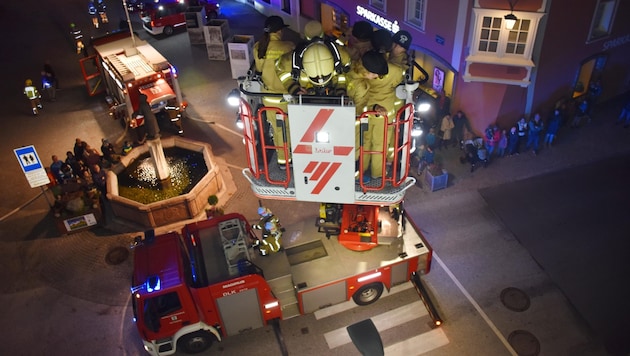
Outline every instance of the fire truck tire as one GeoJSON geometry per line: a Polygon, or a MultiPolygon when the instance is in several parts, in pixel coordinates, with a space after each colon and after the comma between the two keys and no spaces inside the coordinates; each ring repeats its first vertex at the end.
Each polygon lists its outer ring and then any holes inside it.
{"type": "Polygon", "coordinates": [[[213,11],[211,12],[207,15],[207,19],[210,20],[218,19],[217,18],[218,16],[217,12],[213,11]]]}
{"type": "Polygon", "coordinates": [[[354,293],[352,297],[354,301],[357,305],[363,306],[368,305],[378,300],[382,294],[383,290],[383,284],[379,282],[373,283],[365,285],[360,288],[354,293]]]}
{"type": "Polygon", "coordinates": [[[173,34],[174,31],[172,27],[170,26],[166,26],[163,30],[163,32],[165,36],[169,36],[173,34]]]}
{"type": "Polygon", "coordinates": [[[186,353],[190,354],[194,354],[202,352],[209,348],[212,344],[214,338],[215,337],[208,332],[203,330],[201,330],[182,336],[178,341],[178,348],[180,348],[186,353]]]}

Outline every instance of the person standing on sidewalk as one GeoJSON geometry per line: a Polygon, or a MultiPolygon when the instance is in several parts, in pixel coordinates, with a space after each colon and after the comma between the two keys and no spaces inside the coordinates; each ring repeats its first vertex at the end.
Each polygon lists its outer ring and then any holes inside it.
{"type": "Polygon", "coordinates": [[[517,123],[517,131],[519,139],[518,144],[517,144],[515,153],[518,154],[520,151],[521,146],[524,144],[528,130],[528,125],[524,117],[522,117],[517,123]]]}
{"type": "Polygon", "coordinates": [[[516,125],[515,126],[511,127],[510,132],[508,136],[508,155],[511,156],[516,154],[517,155],[519,154],[518,149],[519,144],[520,140],[516,125]]]}
{"type": "Polygon", "coordinates": [[[460,149],[464,149],[464,129],[467,128],[468,132],[472,132],[469,121],[464,112],[460,110],[454,115],[453,120],[454,125],[453,134],[453,148],[459,145],[460,149]]]}
{"type": "Polygon", "coordinates": [[[56,101],[56,90],[54,84],[54,80],[50,76],[48,72],[42,71],[41,74],[42,88],[45,93],[46,93],[47,99],[47,100],[52,102],[56,101]]]}
{"type": "Polygon", "coordinates": [[[545,138],[544,143],[547,148],[551,146],[559,130],[562,121],[562,117],[560,113],[559,109],[555,109],[554,112],[548,121],[547,129],[545,138]]]}
{"type": "Polygon", "coordinates": [[[452,139],[452,131],[454,127],[454,123],[450,114],[451,113],[446,113],[442,120],[440,129],[442,133],[441,141],[439,145],[440,151],[442,148],[447,149],[449,144],[452,139]]]}
{"type": "Polygon", "coordinates": [[[542,121],[539,113],[535,113],[534,117],[528,124],[529,129],[528,134],[528,138],[527,142],[526,149],[532,148],[534,155],[538,154],[539,145],[539,141],[540,135],[544,127],[543,121],[542,121]]]}
{"type": "Polygon", "coordinates": [[[503,129],[500,134],[499,140],[497,144],[497,157],[501,158],[504,157],[508,144],[508,140],[507,131],[503,129]]]}

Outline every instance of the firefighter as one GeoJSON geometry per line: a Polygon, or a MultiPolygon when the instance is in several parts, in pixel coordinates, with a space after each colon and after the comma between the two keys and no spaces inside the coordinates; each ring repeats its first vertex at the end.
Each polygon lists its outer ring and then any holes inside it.
{"type": "Polygon", "coordinates": [[[88,12],[92,19],[92,22],[95,28],[99,29],[99,24],[98,15],[97,17],[98,11],[96,5],[95,5],[93,0],[90,0],[88,4],[88,12]]]}
{"type": "Polygon", "coordinates": [[[71,23],[70,26],[70,33],[76,45],[77,54],[79,54],[83,51],[85,47],[83,43],[83,35],[81,30],[73,23],[71,23]]]}
{"type": "MultiPolygon", "coordinates": [[[[263,83],[263,91],[270,93],[285,94],[287,93],[275,71],[276,60],[286,53],[290,53],[294,50],[295,46],[292,42],[282,40],[282,33],[284,28],[288,27],[279,16],[271,16],[266,19],[263,36],[258,42],[256,42],[253,48],[256,74],[260,77],[263,83]]],[[[267,112],[267,119],[273,130],[273,141],[275,146],[284,146],[285,142],[291,148],[288,133],[285,138],[284,132],[289,133],[288,127],[284,131],[282,123],[279,124],[275,114],[267,112]]],[[[273,96],[267,96],[262,99],[264,106],[276,107],[286,113],[288,109],[288,104],[283,97],[273,96]]],[[[285,156],[284,149],[276,149],[276,159],[278,164],[281,169],[285,169],[290,158],[285,156]]],[[[284,125],[288,125],[288,120],[285,120],[284,125]]]]}
{"type": "Polygon", "coordinates": [[[27,79],[25,82],[24,94],[25,94],[31,103],[32,109],[34,115],[38,115],[38,109],[42,109],[43,107],[41,103],[41,96],[39,92],[35,86],[34,87],[31,79],[27,79]]]}
{"type": "Polygon", "coordinates": [[[101,21],[101,23],[106,24],[108,23],[108,18],[106,12],[106,5],[104,0],[98,0],[97,6],[97,10],[101,21]]]}
{"type": "Polygon", "coordinates": [[[276,71],[285,89],[292,95],[305,94],[312,94],[320,96],[335,95],[345,95],[346,83],[346,74],[350,68],[350,57],[345,47],[341,47],[324,35],[321,23],[317,21],[311,21],[306,24],[304,34],[306,41],[298,46],[292,53],[283,55],[277,62],[276,71]]]}
{"type": "Polygon", "coordinates": [[[349,53],[353,62],[361,59],[364,54],[372,48],[371,41],[373,34],[373,27],[369,22],[365,21],[359,21],[355,22],[352,28],[351,35],[349,39],[347,44],[349,53]]]}
{"type": "Polygon", "coordinates": [[[260,218],[258,223],[253,225],[252,228],[260,230],[262,236],[255,241],[253,246],[259,248],[259,253],[264,256],[270,253],[279,251],[281,247],[281,238],[283,230],[278,219],[269,208],[259,206],[258,211],[260,218]]]}
{"type": "Polygon", "coordinates": [[[392,37],[392,46],[388,60],[391,63],[396,64],[404,68],[406,72],[409,70],[410,64],[410,58],[407,52],[409,50],[412,40],[411,34],[408,31],[402,30],[395,33],[392,37]]]}
{"type": "MultiPolygon", "coordinates": [[[[389,67],[385,58],[381,53],[371,50],[364,54],[361,60],[353,62],[353,68],[349,75],[348,94],[353,100],[358,116],[366,111],[377,111],[377,105],[370,94],[375,81],[382,80],[389,72],[389,67]]],[[[383,116],[379,115],[370,115],[368,119],[367,128],[361,135],[359,126],[354,134],[356,134],[357,160],[359,155],[360,138],[363,137],[363,149],[370,151],[383,150],[383,116]]],[[[365,154],[363,158],[364,179],[363,182],[366,183],[372,178],[377,178],[381,176],[381,155],[369,155],[365,154]],[[367,171],[371,166],[371,171],[367,171]]]]}

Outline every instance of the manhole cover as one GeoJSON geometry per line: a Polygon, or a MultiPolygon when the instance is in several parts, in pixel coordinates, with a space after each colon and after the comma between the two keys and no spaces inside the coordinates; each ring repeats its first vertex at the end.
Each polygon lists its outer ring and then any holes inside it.
{"type": "Polygon", "coordinates": [[[119,247],[115,247],[110,250],[107,254],[105,259],[108,264],[112,265],[116,265],[120,264],[125,261],[128,257],[129,256],[129,252],[127,248],[120,246],[119,247]]]}
{"type": "Polygon", "coordinates": [[[521,290],[517,288],[510,287],[505,289],[501,293],[500,298],[503,304],[510,310],[520,312],[524,311],[528,309],[530,305],[530,300],[526,293],[521,290]]]}
{"type": "Polygon", "coordinates": [[[520,356],[535,356],[539,355],[540,351],[540,343],[534,335],[527,331],[523,330],[517,330],[508,335],[508,341],[517,353],[520,356]]]}

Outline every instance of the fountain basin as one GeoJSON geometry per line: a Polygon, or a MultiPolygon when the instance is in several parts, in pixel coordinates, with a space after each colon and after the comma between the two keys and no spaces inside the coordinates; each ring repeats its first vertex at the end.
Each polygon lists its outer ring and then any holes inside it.
{"type": "Polygon", "coordinates": [[[174,136],[161,139],[162,146],[166,148],[175,147],[190,151],[203,153],[203,157],[208,171],[188,193],[151,203],[145,204],[123,197],[119,195],[118,175],[122,172],[138,158],[148,153],[147,145],[134,148],[127,156],[122,157],[121,162],[113,167],[108,173],[107,186],[107,194],[114,216],[121,219],[140,225],[144,228],[154,228],[196,218],[205,213],[205,209],[207,205],[207,200],[210,195],[218,195],[223,188],[224,183],[219,168],[214,162],[210,145],[202,142],[194,141],[174,136]]]}

